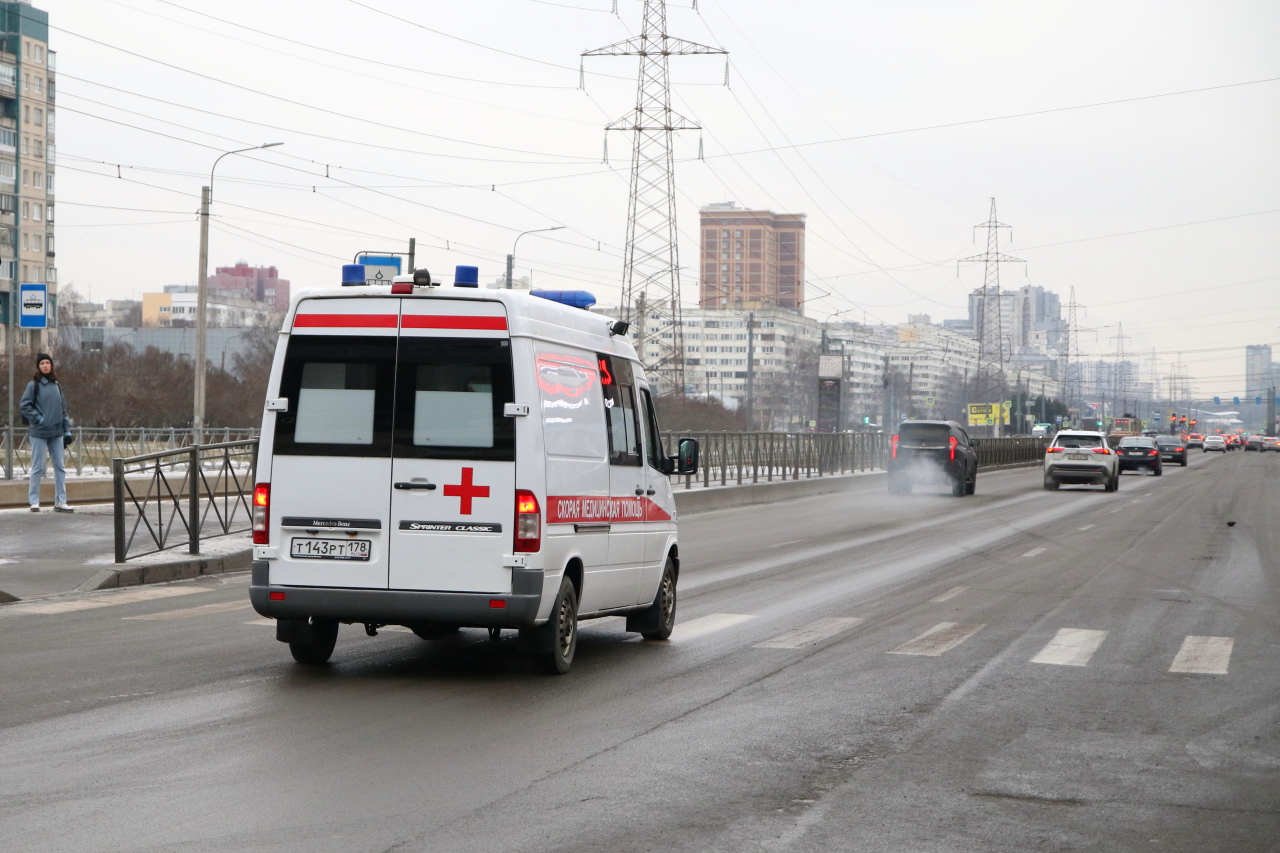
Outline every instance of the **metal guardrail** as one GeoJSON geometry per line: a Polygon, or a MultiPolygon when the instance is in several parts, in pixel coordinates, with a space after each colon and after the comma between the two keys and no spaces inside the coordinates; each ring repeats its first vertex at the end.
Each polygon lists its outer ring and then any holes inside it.
{"type": "MultiPolygon", "coordinates": [[[[861,471],[885,470],[888,463],[891,435],[883,433],[853,433],[663,432],[663,443],[667,449],[673,449],[680,438],[696,438],[700,447],[699,474],[684,477],[684,488],[736,485],[837,475],[861,471]]],[[[1043,438],[1013,437],[976,439],[980,468],[1039,462],[1049,441],[1043,438]]]]}
{"type": "Polygon", "coordinates": [[[1037,463],[1042,461],[1047,447],[1051,439],[1043,437],[1019,436],[1015,437],[975,439],[980,468],[993,467],[1008,465],[1037,463]]]}
{"type": "MultiPolygon", "coordinates": [[[[155,452],[191,447],[195,432],[190,429],[162,428],[76,427],[72,430],[76,440],[66,449],[64,460],[67,471],[82,477],[86,472],[107,474],[112,471],[112,460],[118,457],[136,457],[155,452]]],[[[10,434],[14,445],[13,452],[14,478],[24,477],[30,474],[31,451],[26,427],[12,431],[0,429],[0,459],[5,457],[10,434]]],[[[204,430],[204,440],[225,443],[258,438],[259,428],[219,428],[204,430]]]]}
{"type": "Polygon", "coordinates": [[[198,555],[200,539],[251,530],[252,522],[252,497],[258,440],[253,439],[216,444],[196,445],[112,460],[114,483],[114,547],[116,564],[125,563],[128,559],[186,545],[190,554],[198,555]],[[130,528],[127,507],[137,512],[130,528]],[[146,478],[125,476],[142,472],[146,478]]]}

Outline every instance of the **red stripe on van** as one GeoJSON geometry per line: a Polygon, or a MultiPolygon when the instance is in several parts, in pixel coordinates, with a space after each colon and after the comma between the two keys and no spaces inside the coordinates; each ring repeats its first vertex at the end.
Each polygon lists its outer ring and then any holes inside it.
{"type": "Polygon", "coordinates": [[[294,327],[360,328],[396,328],[398,317],[393,314],[297,314],[294,320],[294,327]]]}
{"type": "Polygon", "coordinates": [[[434,315],[425,315],[405,314],[401,320],[401,328],[466,330],[491,330],[504,331],[508,329],[506,317],[478,316],[434,315]]]}

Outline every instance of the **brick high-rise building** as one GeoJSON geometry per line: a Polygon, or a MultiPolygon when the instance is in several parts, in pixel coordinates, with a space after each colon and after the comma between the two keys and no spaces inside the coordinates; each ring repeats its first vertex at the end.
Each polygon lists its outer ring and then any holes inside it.
{"type": "Polygon", "coordinates": [[[805,214],[778,214],[765,210],[745,210],[730,202],[709,204],[701,209],[700,295],[699,304],[701,308],[754,308],[775,307],[802,312],[804,300],[805,214]]]}
{"type": "Polygon", "coordinates": [[[218,295],[235,296],[272,306],[276,312],[282,313],[288,310],[290,298],[290,281],[278,278],[277,267],[250,267],[246,261],[239,261],[235,266],[216,268],[216,273],[208,278],[207,283],[211,297],[218,295]]]}

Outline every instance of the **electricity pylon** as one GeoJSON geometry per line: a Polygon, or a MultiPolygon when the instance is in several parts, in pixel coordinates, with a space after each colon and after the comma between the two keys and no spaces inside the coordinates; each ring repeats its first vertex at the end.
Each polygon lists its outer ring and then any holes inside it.
{"type": "Polygon", "coordinates": [[[669,56],[728,53],[722,49],[667,36],[665,0],[645,0],[641,35],[604,47],[584,52],[582,56],[640,56],[636,107],[632,112],[606,126],[606,130],[630,131],[634,134],[622,296],[623,319],[632,324],[637,350],[660,394],[681,394],[685,391],[680,276],[677,240],[672,135],[677,130],[700,130],[696,123],[674,112],[670,105],[669,56]]]}
{"type": "MultiPolygon", "coordinates": [[[[1002,404],[1006,384],[1004,371],[1005,349],[1002,302],[1000,289],[999,268],[1000,263],[1025,263],[1024,260],[998,252],[998,233],[1000,228],[1011,228],[996,219],[996,201],[992,197],[989,220],[973,227],[987,229],[987,250],[983,254],[961,259],[959,263],[984,263],[985,270],[976,332],[979,343],[979,350],[975,388],[975,397],[980,402],[1002,404]]],[[[1002,418],[996,418],[994,435],[999,436],[1002,431],[1002,418]]]]}

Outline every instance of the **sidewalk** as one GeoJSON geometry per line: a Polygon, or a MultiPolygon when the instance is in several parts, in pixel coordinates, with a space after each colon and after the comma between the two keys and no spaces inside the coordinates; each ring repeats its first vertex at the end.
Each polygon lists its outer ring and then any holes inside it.
{"type": "MultiPolygon", "coordinates": [[[[54,513],[47,507],[38,515],[26,509],[0,509],[0,603],[14,598],[25,599],[115,585],[111,576],[115,568],[113,509],[111,503],[77,507],[74,514],[54,513]]],[[[216,558],[237,552],[246,552],[251,546],[248,532],[203,541],[201,558],[216,558]]],[[[188,563],[193,559],[184,546],[146,557],[131,559],[127,567],[142,567],[157,575],[165,574],[164,566],[176,563],[188,563]]]]}

